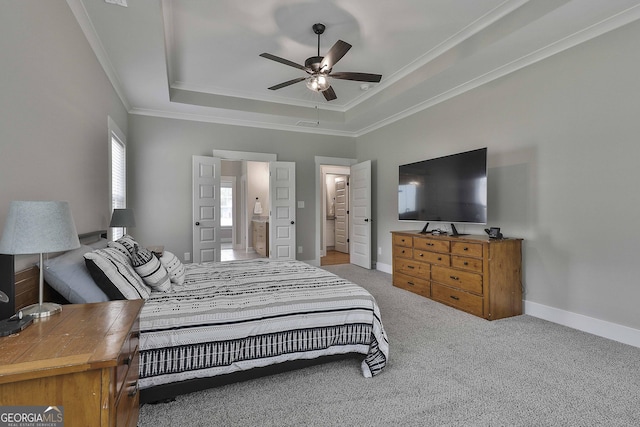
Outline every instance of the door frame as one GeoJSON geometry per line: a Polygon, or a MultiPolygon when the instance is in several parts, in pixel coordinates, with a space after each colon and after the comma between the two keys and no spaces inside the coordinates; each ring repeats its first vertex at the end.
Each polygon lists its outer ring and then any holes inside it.
{"type": "Polygon", "coordinates": [[[315,258],[309,263],[320,267],[323,247],[322,232],[322,222],[326,215],[326,206],[323,200],[323,187],[324,189],[323,180],[324,174],[322,173],[323,167],[339,166],[340,167],[349,167],[354,164],[358,163],[357,159],[351,158],[325,157],[321,156],[315,156],[316,176],[316,230],[315,237],[316,247],[314,248],[315,258]]]}
{"type": "MultiPolygon", "coordinates": [[[[217,157],[223,160],[250,161],[266,162],[277,161],[277,154],[273,153],[254,152],[250,152],[230,150],[213,149],[212,152],[213,157],[217,157]]],[[[241,190],[242,194],[242,221],[241,238],[245,251],[248,251],[250,246],[249,237],[249,231],[250,223],[249,216],[245,213],[248,206],[246,201],[247,191],[246,173],[243,173],[242,180],[242,186],[241,190]]]]}

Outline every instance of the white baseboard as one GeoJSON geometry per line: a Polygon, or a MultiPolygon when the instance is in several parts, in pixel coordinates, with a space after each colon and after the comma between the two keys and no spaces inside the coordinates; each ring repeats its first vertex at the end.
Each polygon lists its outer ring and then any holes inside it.
{"type": "Polygon", "coordinates": [[[524,301],[524,310],[525,314],[569,327],[636,347],[640,347],[640,330],[583,315],[528,301],[524,301]]]}
{"type": "MultiPolygon", "coordinates": [[[[525,300],[524,303],[524,313],[538,318],[609,339],[640,348],[640,330],[614,323],[567,311],[525,300]]],[[[392,265],[377,262],[376,269],[385,273],[392,274],[392,265]]]]}
{"type": "Polygon", "coordinates": [[[392,266],[390,265],[378,262],[376,264],[376,270],[380,271],[385,273],[392,274],[392,266]]]}

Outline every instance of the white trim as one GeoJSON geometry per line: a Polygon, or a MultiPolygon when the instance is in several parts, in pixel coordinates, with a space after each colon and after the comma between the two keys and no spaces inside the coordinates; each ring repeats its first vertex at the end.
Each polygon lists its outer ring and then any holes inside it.
{"type": "Polygon", "coordinates": [[[528,315],[585,332],[602,337],[640,348],[640,330],[614,323],[567,311],[537,303],[529,301],[524,301],[524,313],[528,315]]]}
{"type": "Polygon", "coordinates": [[[234,160],[253,161],[264,162],[277,161],[277,154],[271,153],[247,152],[241,151],[225,150],[213,149],[212,152],[213,157],[218,157],[224,160],[234,160]]]}
{"type": "Polygon", "coordinates": [[[323,208],[323,196],[322,192],[323,186],[323,181],[322,166],[350,166],[357,163],[357,159],[351,158],[325,157],[321,156],[315,156],[316,179],[315,181],[316,203],[316,210],[315,215],[316,221],[315,246],[314,250],[315,254],[315,259],[313,262],[320,266],[320,260],[322,253],[322,242],[321,235],[322,219],[324,218],[323,211],[319,211],[323,208]]]}
{"type": "Polygon", "coordinates": [[[380,262],[376,262],[376,270],[386,273],[391,274],[393,273],[391,265],[382,263],[380,262]]]}
{"type": "Polygon", "coordinates": [[[132,108],[126,96],[116,72],[101,42],[85,8],[81,0],[66,0],[68,5],[98,60],[114,89],[127,111],[132,108]]]}

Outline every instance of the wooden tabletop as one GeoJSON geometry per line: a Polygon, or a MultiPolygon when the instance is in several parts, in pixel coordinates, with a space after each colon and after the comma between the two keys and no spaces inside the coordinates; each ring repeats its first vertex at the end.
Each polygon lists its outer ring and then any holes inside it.
{"type": "Polygon", "coordinates": [[[116,365],[122,346],[135,323],[145,300],[123,300],[101,303],[64,305],[61,313],[37,320],[21,332],[10,336],[0,338],[0,384],[67,373],[83,371],[116,365]]]}

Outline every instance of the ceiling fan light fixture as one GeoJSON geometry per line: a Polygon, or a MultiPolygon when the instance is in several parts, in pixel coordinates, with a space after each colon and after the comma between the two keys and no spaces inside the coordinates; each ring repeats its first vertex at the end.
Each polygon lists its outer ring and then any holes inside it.
{"type": "Polygon", "coordinates": [[[329,76],[322,74],[314,74],[308,77],[307,77],[305,82],[308,88],[313,91],[318,92],[322,92],[328,89],[331,85],[329,76]]]}

